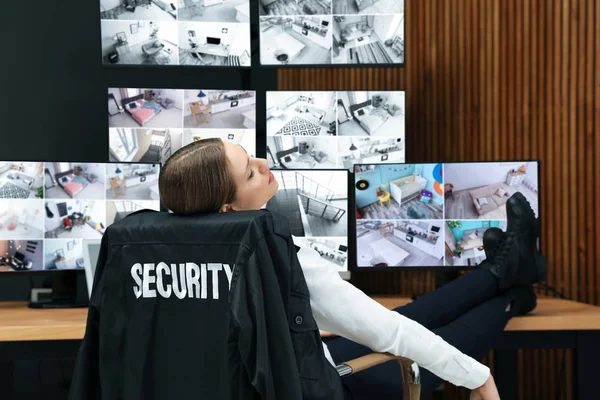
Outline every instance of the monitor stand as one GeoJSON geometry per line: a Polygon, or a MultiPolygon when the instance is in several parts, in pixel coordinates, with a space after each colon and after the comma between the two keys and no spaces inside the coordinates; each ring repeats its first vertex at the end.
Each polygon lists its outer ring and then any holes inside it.
{"type": "Polygon", "coordinates": [[[79,299],[77,295],[77,291],[78,271],[74,270],[64,270],[62,271],[54,271],[51,276],[52,282],[52,292],[47,294],[42,294],[38,295],[36,300],[30,299],[29,308],[67,308],[88,307],[87,294],[84,299],[79,299]]]}

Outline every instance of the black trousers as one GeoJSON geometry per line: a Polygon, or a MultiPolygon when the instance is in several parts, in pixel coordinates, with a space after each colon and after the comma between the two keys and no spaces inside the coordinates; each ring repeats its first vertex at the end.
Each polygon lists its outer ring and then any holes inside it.
{"type": "MultiPolygon", "coordinates": [[[[514,307],[506,311],[512,300],[509,296],[498,293],[496,278],[485,270],[475,270],[404,306],[396,308],[395,311],[421,324],[464,353],[478,360],[485,356],[493,347],[495,340],[515,313],[514,307]]],[[[348,398],[353,400],[372,399],[402,399],[402,382],[400,368],[396,362],[389,362],[341,379],[348,392],[348,398]]],[[[372,353],[372,350],[345,338],[337,337],[326,342],[334,361],[339,363],[372,353]]],[[[421,368],[422,399],[429,397],[443,381],[425,369],[421,368]]]]}

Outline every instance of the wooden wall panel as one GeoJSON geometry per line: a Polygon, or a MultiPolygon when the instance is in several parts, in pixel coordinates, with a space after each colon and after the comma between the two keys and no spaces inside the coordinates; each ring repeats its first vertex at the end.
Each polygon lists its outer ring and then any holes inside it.
{"type": "MultiPolygon", "coordinates": [[[[279,69],[279,90],[405,90],[407,102],[406,139],[407,161],[467,161],[531,158],[539,158],[542,162],[540,182],[543,231],[542,245],[549,261],[549,283],[572,299],[600,305],[600,88],[600,1],[585,0],[406,0],[406,65],[402,68],[305,68],[279,69]]],[[[574,359],[571,351],[554,350],[540,351],[522,350],[519,356],[522,378],[533,385],[521,388],[521,399],[556,399],[558,390],[563,392],[562,398],[572,398],[573,366],[574,359]]],[[[433,289],[435,282],[432,272],[415,272],[383,274],[354,273],[353,281],[356,285],[371,292],[412,294],[433,289]]],[[[465,394],[459,390],[447,389],[459,398],[465,394]]]]}

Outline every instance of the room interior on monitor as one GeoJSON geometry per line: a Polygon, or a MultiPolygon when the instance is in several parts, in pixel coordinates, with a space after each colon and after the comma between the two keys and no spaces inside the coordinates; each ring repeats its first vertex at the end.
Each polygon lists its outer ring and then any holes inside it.
{"type": "Polygon", "coordinates": [[[506,203],[509,197],[516,192],[521,192],[526,197],[537,216],[539,216],[538,201],[538,163],[529,161],[513,162],[456,163],[448,163],[444,165],[445,215],[447,219],[472,219],[495,220],[507,220],[506,203]]]}
{"type": "Polygon", "coordinates": [[[45,177],[46,183],[44,197],[47,199],[86,199],[91,200],[95,199],[102,200],[105,198],[105,193],[106,175],[105,164],[100,163],[60,162],[47,162],[45,165],[45,177]]]}
{"type": "Polygon", "coordinates": [[[365,219],[356,221],[357,249],[357,267],[415,267],[442,266],[444,257],[444,245],[442,233],[443,220],[391,220],[365,219]]]}
{"type": "Polygon", "coordinates": [[[184,105],[184,128],[195,129],[256,129],[256,96],[254,91],[238,90],[185,90],[184,105]]]}
{"type": "MultiPolygon", "coordinates": [[[[179,64],[195,66],[250,66],[250,23],[214,22],[180,22],[178,44],[179,42],[179,64]]],[[[233,8],[228,11],[236,10],[233,8]]]]}
{"type": "Polygon", "coordinates": [[[177,17],[179,21],[192,21],[215,22],[242,22],[249,23],[250,9],[249,0],[178,0],[178,10],[177,17]]]}
{"type": "Polygon", "coordinates": [[[470,267],[478,265],[487,257],[483,247],[483,237],[487,229],[494,228],[499,228],[506,232],[507,220],[477,220],[446,220],[444,224],[445,248],[445,265],[456,267],[470,267]]]}
{"type": "Polygon", "coordinates": [[[160,164],[144,164],[117,163],[113,164],[106,164],[107,184],[105,189],[106,199],[115,200],[159,200],[158,184],[158,180],[160,169],[160,164]]]}
{"type": "Polygon", "coordinates": [[[109,88],[108,93],[109,115],[109,160],[113,162],[125,162],[164,163],[175,152],[183,146],[201,138],[217,137],[243,146],[249,153],[254,154],[256,150],[255,117],[255,91],[218,90],[142,89],[138,88],[109,88]]]}
{"type": "Polygon", "coordinates": [[[0,272],[17,271],[40,271],[44,269],[43,261],[44,259],[44,240],[0,240],[0,272]]]}
{"type": "Polygon", "coordinates": [[[330,265],[336,268],[343,278],[349,278],[348,257],[348,242],[347,237],[303,237],[301,238],[296,238],[295,243],[299,242],[304,246],[315,250],[326,263],[326,265],[330,265]]]}
{"type": "Polygon", "coordinates": [[[10,162],[0,161],[0,199],[8,198],[19,199],[34,199],[43,197],[43,163],[37,162],[10,162]]]}
{"type": "Polygon", "coordinates": [[[332,64],[377,64],[384,65],[404,63],[404,22],[403,5],[401,1],[379,0],[334,0],[334,13],[343,12],[347,15],[333,15],[332,64]],[[361,7],[372,5],[391,6],[391,9],[381,10],[384,14],[378,12],[374,15],[368,15],[369,8],[361,9],[359,14],[351,14],[345,9],[348,4],[361,7]]]}
{"type": "Polygon", "coordinates": [[[267,92],[267,158],[272,169],[345,169],[352,170],[354,164],[365,162],[374,162],[395,163],[404,162],[404,92],[381,92],[285,91],[267,92]]]}
{"type": "Polygon", "coordinates": [[[273,91],[267,93],[267,109],[266,113],[267,123],[267,136],[312,136],[327,137],[336,135],[336,105],[337,99],[336,92],[332,91],[273,91]]]}
{"type": "Polygon", "coordinates": [[[100,18],[107,20],[139,20],[174,21],[178,18],[177,11],[177,1],[163,1],[141,0],[100,0],[100,18]]]}
{"type": "Polygon", "coordinates": [[[444,198],[442,194],[442,164],[366,164],[355,165],[356,213],[358,219],[389,219],[393,220],[444,219],[444,198]]]}
{"type": "Polygon", "coordinates": [[[314,170],[298,171],[288,170],[286,171],[272,171],[279,184],[278,190],[271,200],[266,204],[266,208],[286,216],[290,224],[291,233],[298,237],[347,237],[348,181],[348,171],[324,170],[314,170]]]}
{"type": "Polygon", "coordinates": [[[405,93],[398,91],[394,92],[376,91],[341,91],[336,94],[338,99],[337,114],[338,123],[337,134],[342,136],[398,137],[405,138],[405,93]]]}
{"type": "Polygon", "coordinates": [[[259,16],[302,15],[326,15],[331,14],[331,9],[332,5],[331,0],[305,0],[292,2],[284,0],[259,0],[259,16]]]}
{"type": "Polygon", "coordinates": [[[1,162],[0,185],[0,271],[22,271],[67,270],[82,268],[81,243],[82,239],[100,239],[107,226],[121,219],[129,213],[144,208],[159,210],[158,191],[158,180],[159,164],[54,162],[1,162]]]}
{"type": "Polygon", "coordinates": [[[164,164],[169,157],[176,151],[183,146],[183,129],[173,128],[141,128],[137,129],[133,128],[109,128],[109,161],[114,162],[147,162],[164,164]]]}
{"type": "Polygon", "coordinates": [[[178,48],[178,23],[170,21],[150,20],[113,20],[101,19],[101,32],[102,60],[103,64],[132,65],[178,65],[179,61],[178,48]]]}
{"type": "Polygon", "coordinates": [[[183,90],[171,89],[125,88],[108,88],[108,113],[109,127],[118,128],[174,129],[183,127],[183,90]]]}
{"type": "Polygon", "coordinates": [[[262,65],[310,65],[331,64],[332,50],[332,20],[331,15],[288,15],[284,16],[268,16],[260,17],[260,60],[262,65]]]}
{"type": "Polygon", "coordinates": [[[539,215],[538,182],[538,163],[530,161],[511,161],[507,162],[395,164],[357,164],[354,168],[355,195],[356,257],[358,267],[433,267],[442,266],[464,268],[478,266],[485,258],[483,236],[486,230],[492,228],[506,229],[506,203],[509,197],[516,192],[524,193],[536,215],[539,215]]]}
{"type": "Polygon", "coordinates": [[[185,146],[197,141],[205,139],[216,138],[241,146],[249,155],[254,157],[256,153],[256,129],[184,129],[183,144],[185,146]]]}

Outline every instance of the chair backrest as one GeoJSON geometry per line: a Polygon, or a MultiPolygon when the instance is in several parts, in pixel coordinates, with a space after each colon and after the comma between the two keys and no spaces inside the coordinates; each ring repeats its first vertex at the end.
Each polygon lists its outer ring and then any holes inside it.
{"type": "Polygon", "coordinates": [[[90,395],[92,385],[103,399],[155,400],[199,397],[209,399],[303,399],[310,390],[341,391],[335,370],[326,362],[318,336],[318,328],[312,316],[306,284],[297,260],[287,220],[266,210],[215,214],[196,217],[180,217],[173,214],[141,210],[108,227],[103,237],[95,273],[85,338],[77,362],[70,398],[98,398],[90,395]],[[296,350],[302,347],[310,356],[297,358],[296,350]],[[309,372],[317,375],[308,382],[301,377],[309,372]],[[294,320],[299,311],[304,317],[301,324],[294,320]]]}
{"type": "Polygon", "coordinates": [[[115,379],[119,379],[117,369],[126,374],[122,388],[117,389],[127,398],[154,399],[186,398],[196,390],[201,390],[202,398],[226,399],[230,397],[230,372],[228,356],[230,322],[229,305],[229,290],[236,263],[242,262],[254,239],[249,233],[250,225],[258,223],[260,212],[219,214],[195,217],[179,217],[169,213],[142,212],[126,217],[107,232],[107,261],[104,273],[107,294],[103,308],[125,310],[113,323],[115,332],[120,331],[123,336],[110,338],[106,343],[109,348],[106,355],[115,357],[113,362],[122,366],[115,369],[115,379]]]}

